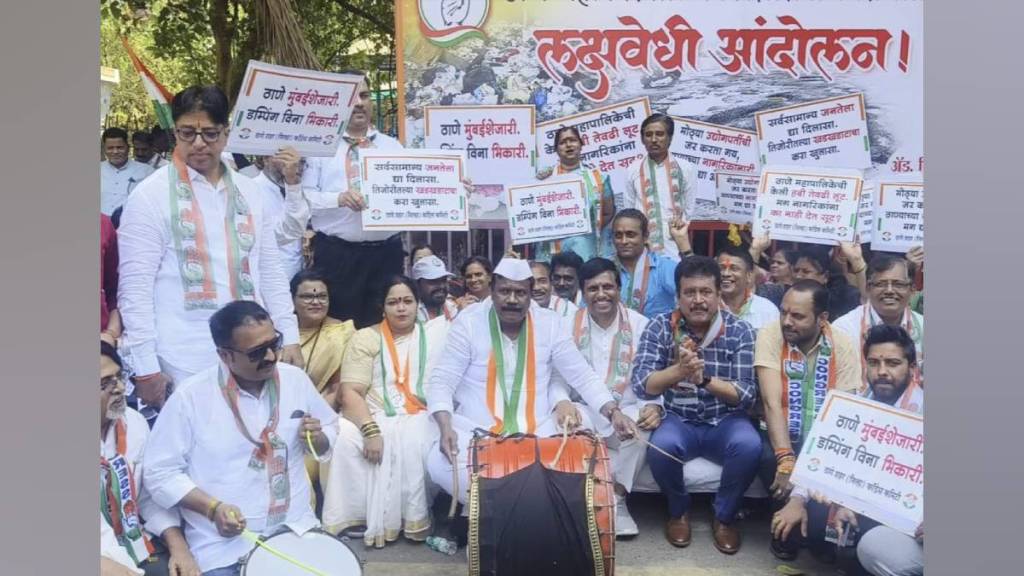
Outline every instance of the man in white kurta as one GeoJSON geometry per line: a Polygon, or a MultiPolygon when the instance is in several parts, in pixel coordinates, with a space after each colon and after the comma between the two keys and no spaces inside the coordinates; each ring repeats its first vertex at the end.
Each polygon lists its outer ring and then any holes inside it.
{"type": "Polygon", "coordinates": [[[530,297],[532,277],[527,261],[505,258],[494,270],[491,299],[463,310],[450,328],[446,347],[432,374],[427,391],[427,409],[439,424],[440,440],[428,453],[428,470],[433,481],[465,504],[469,486],[467,463],[468,449],[474,428],[482,428],[505,434],[518,432],[543,436],[557,434],[564,415],[556,415],[550,396],[552,376],[555,370],[569,383],[587,405],[598,408],[603,419],[611,418],[617,432],[625,437],[635,435],[635,425],[622,411],[578,350],[557,316],[546,310],[533,308],[530,297]],[[524,351],[527,363],[533,356],[535,381],[516,381],[519,340],[529,341],[531,330],[534,343],[533,349],[524,351]],[[488,382],[488,365],[495,348],[492,341],[499,340],[504,365],[502,386],[488,382]],[[506,411],[504,390],[512,391],[517,388],[521,391],[517,404],[506,411]],[[453,494],[452,461],[456,463],[459,473],[457,494],[453,494]],[[508,336],[505,329],[516,324],[525,338],[508,336]],[[494,387],[495,406],[489,406],[488,387],[494,387]]]}
{"type": "MultiPolygon", "coordinates": [[[[294,230],[285,219],[286,206],[303,203],[301,184],[288,185],[282,173],[281,162],[277,157],[269,156],[264,159],[263,169],[253,180],[262,193],[267,217],[272,219],[275,229],[275,235],[280,252],[281,263],[286,279],[290,279],[303,268],[302,241],[304,229],[294,230]]],[[[298,161],[298,154],[290,147],[282,151],[298,161]]]]}
{"type": "Polygon", "coordinates": [[[265,306],[284,336],[284,361],[302,365],[297,323],[275,236],[273,218],[269,216],[259,187],[218,160],[227,140],[227,99],[217,87],[192,87],[176,95],[172,105],[178,136],[173,161],[138,186],[125,205],[118,234],[120,262],[118,296],[124,331],[122,353],[135,374],[136,394],[146,403],[159,407],[165,400],[161,390],[169,382],[179,382],[217,362],[217,355],[206,324],[214,310],[235,299],[251,299],[265,306]]]}
{"type": "Polygon", "coordinates": [[[240,536],[242,528],[267,536],[284,527],[301,534],[319,525],[310,503],[310,488],[304,460],[311,443],[318,461],[329,459],[337,433],[337,415],[324,400],[303,370],[277,361],[280,351],[280,336],[266,312],[253,302],[237,301],[222,308],[210,321],[220,361],[186,380],[169,399],[155,425],[145,457],[145,481],[156,503],[166,507],[178,506],[185,523],[185,534],[197,562],[203,573],[237,574],[237,561],[251,550],[254,544],[240,536]],[[270,452],[261,459],[261,451],[267,448],[270,452]]]}
{"type": "MultiPolygon", "coordinates": [[[[142,529],[151,543],[156,535],[162,537],[170,558],[159,558],[155,564],[179,566],[184,570],[194,567],[194,562],[179,527],[180,519],[176,509],[168,510],[155,503],[143,483],[143,458],[150,430],[142,415],[125,405],[125,384],[121,376],[121,360],[112,346],[103,342],[101,346],[100,369],[100,401],[101,407],[100,448],[101,466],[100,481],[101,491],[112,486],[109,474],[131,478],[132,492],[122,492],[122,496],[129,495],[137,498],[136,512],[144,522],[142,529]]],[[[112,508],[103,511],[101,495],[100,530],[100,556],[124,566],[130,572],[141,575],[145,571],[138,566],[147,558],[156,556],[148,551],[142,538],[127,539],[125,535],[126,520],[112,508]]],[[[107,504],[116,508],[114,494],[107,491],[107,504]]],[[[138,519],[130,509],[124,506],[131,518],[138,519]]]]}

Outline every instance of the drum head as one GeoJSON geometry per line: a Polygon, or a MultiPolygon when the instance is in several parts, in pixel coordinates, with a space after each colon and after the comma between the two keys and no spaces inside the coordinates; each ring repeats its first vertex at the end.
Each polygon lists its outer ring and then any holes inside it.
{"type": "MultiPolygon", "coordinates": [[[[269,537],[265,543],[280,552],[296,560],[329,576],[358,576],[362,574],[361,564],[352,550],[342,541],[326,533],[318,531],[310,531],[300,537],[291,530],[269,537]]],[[[242,566],[241,576],[312,576],[312,573],[271,553],[258,545],[250,554],[242,566]]]]}

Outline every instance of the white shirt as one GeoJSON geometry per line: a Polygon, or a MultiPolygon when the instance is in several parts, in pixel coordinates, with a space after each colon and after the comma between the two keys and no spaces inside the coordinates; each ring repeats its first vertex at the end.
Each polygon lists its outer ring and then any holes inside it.
{"type": "MultiPolygon", "coordinates": [[[[666,170],[666,163],[672,159],[670,154],[661,164],[657,164],[654,171],[662,222],[663,248],[653,251],[677,261],[679,260],[679,254],[670,232],[670,227],[673,216],[673,201],[670,191],[669,170],[666,170]]],[[[642,155],[630,164],[628,169],[625,189],[622,195],[622,203],[616,206],[638,209],[651,219],[651,214],[644,207],[644,190],[641,185],[641,171],[645,171],[644,178],[648,178],[647,167],[647,155],[642,155]]],[[[688,217],[694,213],[697,176],[696,171],[690,163],[676,161],[681,170],[685,188],[682,192],[685,204],[675,206],[688,217]]]]}
{"type": "Polygon", "coordinates": [[[772,322],[778,321],[780,316],[779,309],[770,300],[752,293],[750,305],[742,314],[737,315],[739,319],[743,320],[749,323],[756,332],[762,327],[772,322]]]}
{"type": "MultiPolygon", "coordinates": [[[[868,304],[859,306],[831,323],[833,328],[842,331],[858,346],[858,351],[863,343],[861,331],[865,308],[869,310],[871,316],[867,321],[867,328],[884,323],[872,306],[868,304]]],[[[912,310],[908,310],[912,316],[911,324],[920,327],[921,335],[911,334],[911,338],[915,338],[915,345],[918,362],[923,361],[923,344],[924,316],[912,310]]],[[[907,324],[906,311],[900,321],[900,326],[905,328],[907,324]]]]}
{"type": "MultiPolygon", "coordinates": [[[[132,471],[139,514],[144,520],[144,528],[151,535],[160,536],[166,529],[179,525],[180,519],[176,508],[172,511],[164,508],[155,503],[142,482],[144,452],[150,430],[145,418],[132,408],[127,408],[123,417],[126,427],[125,458],[132,471]]],[[[138,575],[144,571],[138,570],[125,549],[117,540],[113,528],[100,512],[101,541],[100,554],[135,570],[138,575]]],[[[100,455],[108,460],[117,456],[116,425],[112,421],[104,438],[100,442],[100,455]]],[[[105,486],[104,474],[101,470],[100,485],[105,486]]]]}
{"type": "Polygon", "coordinates": [[[561,297],[556,294],[552,293],[549,302],[548,309],[555,313],[562,318],[573,318],[578,308],[576,304],[561,297]]]}
{"type": "MultiPolygon", "coordinates": [[[[266,526],[269,496],[267,471],[251,469],[248,464],[255,448],[237,428],[232,412],[219,387],[218,371],[223,367],[218,364],[189,378],[168,400],[155,424],[145,458],[145,482],[158,505],[173,506],[197,487],[209,495],[239,508],[245,516],[248,529],[258,534],[278,528],[266,526]]],[[[300,534],[319,524],[310,505],[310,489],[304,462],[307,440],[299,434],[301,420],[290,416],[298,409],[320,420],[332,450],[338,432],[337,415],[318,393],[307,375],[301,369],[282,363],[278,365],[280,381],[279,416],[276,433],[287,444],[290,503],[285,525],[300,534]]],[[[181,514],[185,522],[185,537],[202,572],[234,564],[254,546],[243,537],[227,539],[220,536],[215,527],[203,514],[182,508],[181,514]]],[[[250,435],[257,439],[270,417],[270,407],[265,385],[258,399],[240,388],[238,398],[239,413],[250,435]]],[[[323,461],[330,457],[330,452],[319,455],[323,461]]]]}
{"type": "MultiPolygon", "coordinates": [[[[478,426],[489,429],[496,423],[487,403],[487,377],[489,357],[492,351],[489,318],[492,302],[485,301],[463,309],[449,329],[446,348],[434,368],[427,390],[427,402],[430,413],[445,411],[463,416],[478,426]],[[458,410],[452,409],[457,402],[458,410]]],[[[536,374],[536,388],[533,418],[539,423],[549,417],[554,405],[549,398],[552,376],[555,370],[580,394],[586,404],[597,410],[614,399],[577,349],[569,332],[565,331],[556,314],[532,305],[530,310],[534,323],[536,374]]],[[[517,343],[502,333],[503,356],[506,360],[505,379],[507,388],[511,388],[514,378],[517,343]]],[[[525,402],[525,395],[519,402],[525,402]]]]}
{"type": "MultiPolygon", "coordinates": [[[[396,233],[389,231],[362,231],[362,213],[338,206],[338,195],[349,190],[349,184],[346,172],[346,158],[350,144],[343,139],[336,153],[332,158],[308,158],[302,181],[303,192],[309,205],[305,214],[301,210],[288,213],[288,217],[300,223],[304,230],[311,209],[311,221],[314,229],[325,234],[338,237],[349,242],[369,242],[385,240],[396,233]]],[[[371,128],[366,135],[371,141],[370,148],[381,150],[404,150],[403,146],[395,139],[371,128]]]]}
{"type": "MultiPolygon", "coordinates": [[[[453,298],[449,296],[446,300],[442,307],[442,313],[434,318],[441,317],[448,318],[448,323],[452,322],[459,313],[459,310],[453,298]]],[[[426,322],[433,319],[430,318],[425,304],[421,301],[419,304],[417,314],[417,319],[422,322],[426,322]]]]}
{"type": "Polygon", "coordinates": [[[159,154],[154,154],[150,160],[146,164],[150,165],[154,170],[154,171],[165,166],[169,164],[169,162],[159,154]]]}
{"type": "MultiPolygon", "coordinates": [[[[193,374],[219,361],[207,323],[214,310],[186,310],[178,257],[170,227],[169,172],[175,167],[171,165],[158,171],[137,188],[125,206],[118,232],[119,262],[118,301],[124,327],[123,349],[131,367],[140,376],[162,371],[157,358],[183,373],[193,374]]],[[[281,267],[272,218],[267,217],[261,191],[252,180],[232,171],[231,178],[251,209],[256,232],[249,262],[257,302],[266,308],[278,330],[283,333],[285,346],[299,343],[298,328],[287,280],[281,267]]],[[[202,211],[218,297],[218,306],[231,302],[227,256],[227,232],[224,225],[227,196],[224,177],[215,188],[200,173],[188,168],[195,196],[202,211]]]]}
{"type": "Polygon", "coordinates": [[[300,201],[302,200],[301,186],[284,186],[285,195],[281,193],[282,187],[273,181],[263,172],[259,172],[254,181],[260,189],[264,198],[266,214],[272,218],[285,276],[289,280],[303,268],[301,231],[296,239],[295,232],[289,229],[284,217],[286,209],[286,198],[289,194],[300,201]]]}
{"type": "Polygon", "coordinates": [[[133,159],[129,159],[121,168],[116,168],[107,161],[101,162],[100,174],[101,180],[100,200],[102,213],[109,216],[118,208],[124,204],[132,191],[155,170],[148,164],[141,163],[133,159]]]}

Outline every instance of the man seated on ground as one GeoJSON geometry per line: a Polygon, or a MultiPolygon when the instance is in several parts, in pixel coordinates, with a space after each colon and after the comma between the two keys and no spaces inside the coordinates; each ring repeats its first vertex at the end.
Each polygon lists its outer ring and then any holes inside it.
{"type": "Polygon", "coordinates": [[[538,261],[529,261],[534,280],[531,296],[538,306],[552,311],[562,318],[573,318],[578,308],[575,303],[565,299],[553,292],[549,263],[538,261]]]}
{"type": "Polygon", "coordinates": [[[728,243],[719,252],[717,258],[722,277],[722,303],[741,320],[748,322],[756,331],[778,319],[780,310],[770,301],[754,293],[755,288],[754,271],[754,262],[748,250],[728,243]]]}
{"type": "MultiPolygon", "coordinates": [[[[582,293],[586,306],[562,321],[565,330],[572,333],[574,342],[588,363],[599,376],[627,416],[636,421],[639,429],[639,438],[619,442],[612,430],[591,408],[584,408],[588,419],[600,435],[605,438],[612,469],[617,497],[615,529],[617,536],[636,536],[639,528],[629,513],[626,503],[626,494],[631,491],[637,474],[643,466],[647,439],[651,431],[659,425],[663,412],[660,397],[653,401],[638,402],[629,381],[635,354],[639,346],[641,336],[649,321],[646,317],[622,305],[620,299],[621,281],[615,263],[605,258],[592,258],[579,269],[582,293]]],[[[561,378],[555,378],[552,398],[558,404],[571,402],[569,388],[561,378]]]]}
{"type": "Polygon", "coordinates": [[[240,569],[239,561],[254,545],[240,536],[246,529],[258,535],[270,535],[285,527],[301,534],[319,524],[313,510],[304,459],[308,451],[321,462],[329,459],[337,432],[337,414],[325,401],[302,369],[279,362],[283,340],[265,309],[251,301],[233,301],[213,314],[208,325],[221,362],[186,379],[165,405],[155,425],[145,457],[145,481],[157,503],[168,508],[176,506],[181,510],[189,545],[204,576],[238,576],[240,569]]]}
{"type": "Polygon", "coordinates": [[[755,333],[752,327],[721,306],[721,273],[716,261],[706,256],[691,256],[683,259],[675,270],[678,309],[654,317],[643,333],[631,377],[634,391],[640,400],[652,400],[663,394],[668,413],[650,438],[654,448],[648,450],[647,457],[654,478],[669,502],[669,520],[666,527],[666,537],[673,546],[684,547],[690,544],[689,504],[681,462],[704,457],[722,466],[720,486],[716,496],[712,530],[715,547],[727,555],[738,551],[741,541],[736,516],[744,494],[756,476],[763,443],[747,414],[758,397],[753,368],[755,333]]]}
{"type": "MultiPolygon", "coordinates": [[[[671,311],[675,305],[676,288],[674,274],[677,261],[661,254],[648,250],[649,224],[647,217],[638,209],[624,209],[617,213],[612,221],[613,241],[616,252],[616,261],[620,269],[622,291],[621,300],[627,307],[640,313],[650,319],[660,314],[671,311]]],[[[688,225],[677,220],[670,229],[681,255],[685,256],[692,255],[688,237],[688,225]]]]}
{"type": "MultiPolygon", "coordinates": [[[[773,500],[773,511],[777,511],[786,503],[792,488],[789,479],[803,442],[829,390],[833,389],[853,393],[859,391],[860,367],[856,345],[842,333],[833,331],[827,316],[829,294],[827,288],[814,280],[799,280],[787,291],[783,299],[781,318],[765,327],[758,333],[754,363],[764,410],[763,450],[759,475],[773,500]]],[[[799,549],[799,535],[794,530],[784,539],[772,539],[771,550],[776,557],[785,560],[795,559],[799,549]]],[[[809,512],[815,515],[816,522],[823,522],[828,511],[815,506],[809,512]]]]}
{"type": "Polygon", "coordinates": [[[166,574],[173,576],[198,576],[199,572],[179,526],[180,519],[177,510],[163,509],[153,501],[142,481],[143,470],[142,461],[149,433],[148,423],[140,414],[127,406],[122,362],[114,347],[105,341],[100,343],[100,429],[101,499],[100,529],[101,576],[155,575],[166,574]]]}
{"type": "Polygon", "coordinates": [[[419,302],[417,314],[417,319],[422,322],[426,322],[443,314],[449,323],[454,320],[459,311],[454,299],[449,297],[448,281],[453,275],[447,271],[443,261],[435,255],[429,255],[418,259],[413,265],[411,271],[411,278],[416,282],[419,302]]]}
{"type": "MultiPolygon", "coordinates": [[[[578,277],[580,268],[583,264],[582,258],[570,250],[561,252],[552,257],[550,263],[552,287],[556,295],[565,301],[578,306],[581,302],[579,291],[580,287],[578,277]]],[[[561,310],[557,308],[551,309],[557,312],[561,310]]]]}
{"type": "Polygon", "coordinates": [[[833,327],[842,332],[859,345],[865,341],[869,329],[877,325],[902,326],[914,340],[919,367],[923,359],[924,316],[910,309],[909,302],[913,287],[908,262],[903,257],[880,253],[873,257],[867,269],[868,302],[834,321],[833,327]]]}
{"type": "Polygon", "coordinates": [[[527,261],[505,257],[494,270],[490,299],[461,311],[449,331],[446,347],[432,373],[427,390],[427,407],[440,429],[439,445],[429,451],[427,465],[431,479],[447,493],[465,504],[469,490],[468,449],[474,429],[480,428],[504,435],[519,433],[547,436],[578,423],[579,411],[569,403],[561,403],[556,411],[550,397],[552,372],[557,371],[590,407],[597,409],[602,417],[610,421],[620,438],[627,439],[636,436],[636,424],[624,414],[561,325],[559,317],[550,311],[530,306],[533,278],[527,261]],[[453,484],[453,464],[459,471],[457,494],[453,484]]]}

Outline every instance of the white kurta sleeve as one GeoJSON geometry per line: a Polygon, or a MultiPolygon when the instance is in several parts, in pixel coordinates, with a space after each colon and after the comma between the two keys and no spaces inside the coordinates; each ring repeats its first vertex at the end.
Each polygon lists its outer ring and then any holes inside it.
{"type": "Polygon", "coordinates": [[[314,457],[320,462],[328,462],[331,458],[335,442],[339,432],[338,423],[338,415],[324,399],[322,395],[318,392],[312,382],[303,371],[302,376],[304,380],[304,388],[307,400],[308,411],[311,416],[318,419],[321,423],[322,430],[328,439],[329,448],[325,454],[318,454],[314,457]]]}
{"type": "Polygon", "coordinates": [[[132,429],[133,433],[143,435],[143,441],[138,463],[134,472],[135,480],[138,486],[139,500],[139,512],[144,521],[144,529],[151,534],[161,536],[168,528],[180,526],[181,520],[177,507],[169,509],[161,506],[154,502],[143,480],[145,467],[143,462],[145,455],[145,447],[148,442],[149,429],[145,421],[139,418],[141,425],[132,429]]]}
{"type": "Polygon", "coordinates": [[[283,246],[303,239],[310,217],[311,211],[303,193],[302,185],[285,185],[285,203],[284,212],[275,228],[275,234],[279,246],[283,246]]]}
{"type": "Polygon", "coordinates": [[[307,159],[307,165],[303,175],[302,186],[304,195],[311,209],[339,208],[338,197],[344,190],[329,190],[325,185],[325,168],[323,164],[324,158],[307,159]]]}
{"type": "Polygon", "coordinates": [[[142,482],[147,488],[155,503],[165,508],[174,508],[196,485],[188,475],[189,454],[193,440],[192,431],[190,398],[184,392],[171,395],[162,410],[150,435],[143,461],[144,471],[142,482]]]}
{"type": "Polygon", "coordinates": [[[168,241],[161,211],[149,197],[136,191],[126,202],[117,234],[119,257],[118,305],[124,327],[124,337],[122,343],[135,373],[141,377],[160,372],[157,354],[154,296],[156,278],[168,241]]]}
{"type": "Polygon", "coordinates": [[[281,260],[281,252],[275,241],[274,223],[264,211],[261,233],[262,237],[259,250],[259,290],[264,304],[275,326],[284,335],[284,345],[299,344],[297,318],[294,313],[294,307],[289,288],[289,279],[286,279],[281,260]]]}
{"type": "Polygon", "coordinates": [[[460,314],[455,320],[449,330],[444,351],[434,367],[427,388],[427,406],[430,414],[443,411],[454,412],[454,396],[470,365],[472,352],[471,325],[472,315],[460,314]]]}

